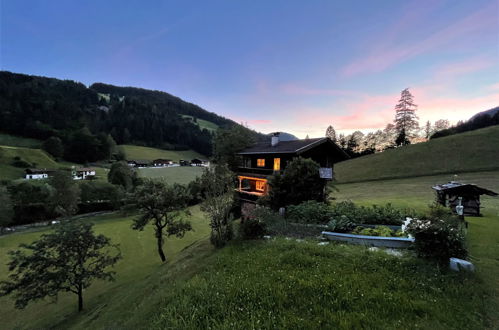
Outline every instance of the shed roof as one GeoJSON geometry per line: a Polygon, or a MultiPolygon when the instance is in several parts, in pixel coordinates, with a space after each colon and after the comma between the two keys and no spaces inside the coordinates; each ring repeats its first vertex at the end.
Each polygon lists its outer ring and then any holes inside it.
{"type": "Polygon", "coordinates": [[[297,140],[287,141],[279,141],[278,145],[272,146],[269,142],[260,143],[248,148],[241,151],[237,154],[243,155],[273,153],[271,154],[280,153],[300,154],[317,146],[321,145],[325,143],[329,143],[343,155],[345,160],[350,157],[332,141],[329,138],[325,137],[323,138],[318,138],[297,140]]]}
{"type": "Polygon", "coordinates": [[[493,196],[499,196],[496,192],[480,187],[474,184],[466,184],[458,182],[452,181],[451,182],[434,186],[432,188],[437,191],[453,192],[464,191],[474,192],[483,195],[483,194],[493,196]]]}

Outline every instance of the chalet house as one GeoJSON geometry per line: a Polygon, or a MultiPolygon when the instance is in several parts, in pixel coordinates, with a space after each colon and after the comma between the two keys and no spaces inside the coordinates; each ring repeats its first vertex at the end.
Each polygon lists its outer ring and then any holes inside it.
{"type": "Polygon", "coordinates": [[[456,206],[459,205],[459,198],[461,198],[461,204],[464,208],[463,212],[466,215],[480,216],[480,195],[498,196],[498,194],[490,190],[471,184],[465,184],[458,182],[452,181],[448,183],[437,185],[432,187],[436,193],[436,201],[443,206],[450,207],[453,212],[456,213],[456,206]]]}
{"type": "Polygon", "coordinates": [[[152,163],[154,167],[165,167],[169,166],[173,164],[173,161],[168,159],[156,159],[155,161],[154,159],[152,163]]]}
{"type": "Polygon", "coordinates": [[[185,160],[181,160],[183,159],[179,160],[180,167],[181,166],[188,166],[190,165],[189,161],[185,160]]]}
{"type": "Polygon", "coordinates": [[[53,170],[41,169],[26,169],[25,172],[25,179],[31,180],[35,179],[46,179],[48,178],[50,174],[54,172],[53,170]]]}
{"type": "Polygon", "coordinates": [[[195,158],[191,160],[191,166],[209,166],[209,161],[205,160],[203,160],[195,158]]]}
{"type": "Polygon", "coordinates": [[[127,163],[130,167],[138,167],[136,168],[148,167],[150,165],[150,161],[144,160],[128,160],[127,163]]]}
{"type": "Polygon", "coordinates": [[[95,169],[91,168],[80,168],[76,169],[73,169],[72,174],[74,180],[82,180],[91,179],[95,177],[96,173],[95,169]]]}
{"type": "Polygon", "coordinates": [[[320,164],[320,177],[326,180],[333,180],[333,167],[335,163],[348,159],[348,155],[330,139],[326,137],[322,138],[309,139],[286,141],[280,141],[279,137],[279,133],[274,133],[270,141],[266,143],[261,143],[241,151],[237,154],[241,157],[241,164],[238,170],[238,177],[239,185],[237,190],[242,201],[250,203],[255,203],[258,198],[268,193],[268,177],[285,169],[287,164],[295,157],[309,158],[320,164]]]}

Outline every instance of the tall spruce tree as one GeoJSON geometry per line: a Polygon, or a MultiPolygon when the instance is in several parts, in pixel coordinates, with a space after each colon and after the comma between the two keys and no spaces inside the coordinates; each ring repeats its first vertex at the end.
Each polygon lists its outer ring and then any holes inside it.
{"type": "Polygon", "coordinates": [[[338,141],[337,140],[336,136],[336,132],[334,128],[333,128],[331,124],[327,129],[326,132],[326,137],[328,137],[334,142],[338,141]]]}
{"type": "Polygon", "coordinates": [[[401,92],[401,97],[397,104],[395,108],[396,113],[394,122],[397,133],[396,145],[401,145],[410,143],[410,138],[414,137],[418,130],[419,126],[418,118],[416,114],[417,105],[414,102],[414,97],[410,92],[408,87],[401,92]]]}

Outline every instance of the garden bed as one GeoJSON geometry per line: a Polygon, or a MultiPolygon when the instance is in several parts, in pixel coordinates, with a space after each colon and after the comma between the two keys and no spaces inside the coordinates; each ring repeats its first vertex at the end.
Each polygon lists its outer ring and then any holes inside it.
{"type": "Polygon", "coordinates": [[[398,248],[409,248],[414,242],[414,238],[400,237],[371,236],[354,234],[323,231],[321,235],[329,240],[346,242],[354,244],[362,245],[379,247],[398,248]]]}

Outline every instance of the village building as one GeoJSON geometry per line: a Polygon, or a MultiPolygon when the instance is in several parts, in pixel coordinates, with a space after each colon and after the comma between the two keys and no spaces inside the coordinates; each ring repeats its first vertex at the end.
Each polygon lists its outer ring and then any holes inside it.
{"type": "Polygon", "coordinates": [[[183,159],[179,160],[180,167],[181,166],[189,166],[190,164],[190,162],[186,160],[181,160],[183,159]]]}
{"type": "Polygon", "coordinates": [[[147,167],[150,165],[150,161],[146,160],[127,160],[127,164],[131,167],[136,167],[138,168],[147,167]]]}
{"type": "Polygon", "coordinates": [[[153,160],[152,163],[154,167],[166,167],[172,165],[173,165],[173,161],[168,159],[155,159],[157,160],[153,160]]]}
{"type": "Polygon", "coordinates": [[[237,154],[241,157],[241,164],[238,170],[238,186],[237,190],[242,203],[255,203],[258,198],[267,194],[269,190],[268,181],[270,176],[285,169],[288,163],[295,157],[300,157],[312,159],[320,165],[320,172],[318,173],[323,180],[333,180],[333,168],[335,163],[348,159],[350,157],[328,137],[321,138],[286,141],[280,141],[279,133],[273,133],[270,141],[265,143],[261,143],[241,151],[237,154]]]}
{"type": "Polygon", "coordinates": [[[79,168],[77,169],[73,169],[72,172],[72,176],[74,180],[83,180],[92,179],[96,176],[96,172],[95,169],[91,168],[79,168]]]}
{"type": "Polygon", "coordinates": [[[25,179],[30,180],[46,179],[48,178],[50,174],[54,172],[54,170],[40,169],[26,169],[25,172],[25,179]]]}
{"type": "Polygon", "coordinates": [[[481,212],[480,211],[481,207],[480,198],[481,195],[498,196],[498,194],[490,190],[478,186],[474,184],[468,184],[452,181],[448,183],[437,185],[432,187],[436,193],[436,202],[444,206],[450,207],[453,212],[456,213],[456,208],[460,203],[464,207],[463,211],[465,216],[466,215],[480,216],[481,212]]]}
{"type": "Polygon", "coordinates": [[[191,166],[205,166],[205,167],[209,166],[209,162],[208,160],[204,160],[195,158],[191,160],[191,166]]]}

